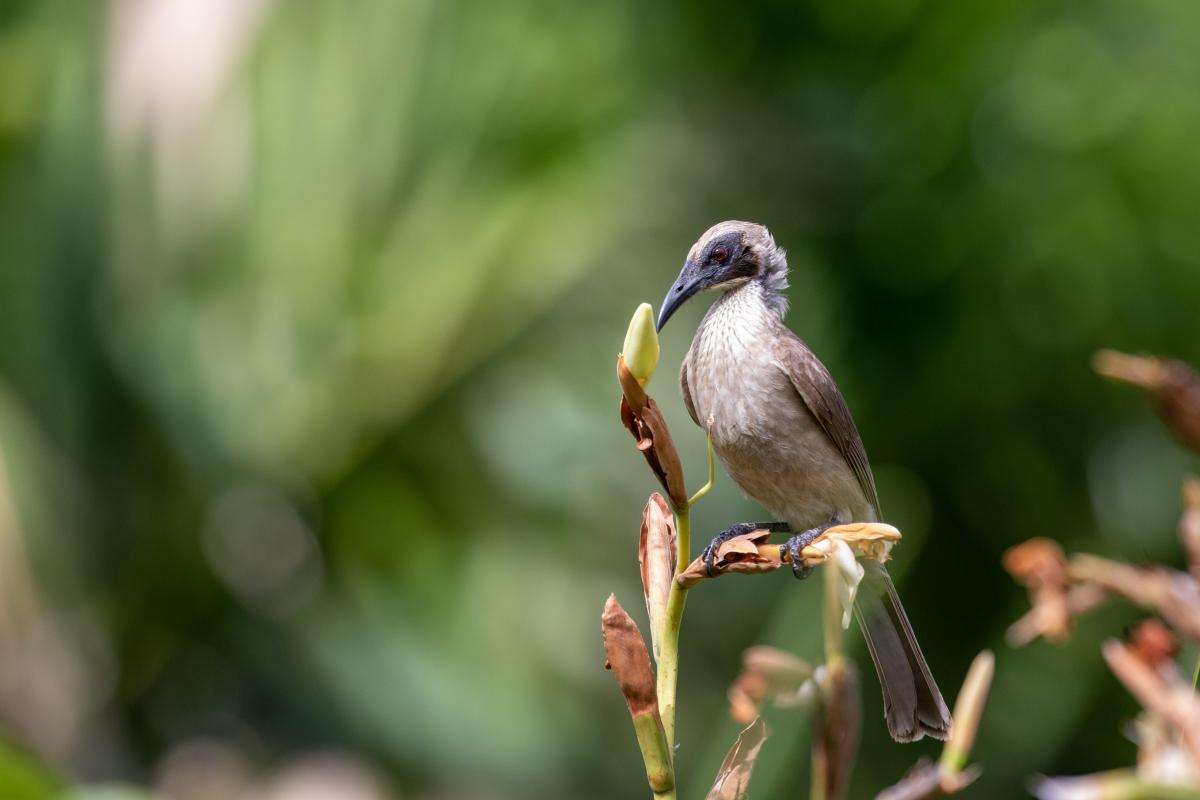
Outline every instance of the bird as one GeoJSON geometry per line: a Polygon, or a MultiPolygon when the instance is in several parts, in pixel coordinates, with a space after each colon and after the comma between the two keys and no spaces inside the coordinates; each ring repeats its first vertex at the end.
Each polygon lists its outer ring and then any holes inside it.
{"type": "MultiPolygon", "coordinates": [[[[656,324],[658,332],[684,303],[702,291],[720,294],[703,317],[679,370],[683,400],[692,421],[709,432],[717,458],[742,492],[777,518],[773,521],[740,523],[722,531],[702,553],[710,573],[716,546],[731,537],[761,528],[792,534],[780,550],[788,553],[797,578],[808,576],[798,553],[833,524],[882,521],[873,473],[860,435],[843,396],[825,365],[786,324],[788,275],[787,255],[763,224],[727,220],[709,228],[690,249],[678,278],[665,295],[656,324]]],[[[893,740],[912,742],[926,735],[946,740],[952,719],[884,564],[868,559],[854,608],[882,688],[886,724],[893,740]]]]}

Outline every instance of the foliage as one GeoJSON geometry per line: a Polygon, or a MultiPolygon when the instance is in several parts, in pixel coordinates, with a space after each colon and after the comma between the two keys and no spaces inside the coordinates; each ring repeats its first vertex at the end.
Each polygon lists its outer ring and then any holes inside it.
{"type": "MultiPolygon", "coordinates": [[[[852,408],[875,468],[886,518],[906,534],[893,571],[935,673],[961,676],[979,649],[997,651],[996,682],[973,759],[987,767],[970,796],[1013,798],[1031,773],[1080,774],[1132,760],[1132,748],[1114,734],[1136,709],[1095,654],[1102,637],[1133,618],[1111,603],[1083,620],[1067,645],[1007,649],[1003,633],[1024,602],[998,565],[1007,547],[1038,533],[1113,559],[1177,562],[1178,476],[1194,463],[1127,393],[1099,391],[1086,361],[1096,347],[1143,348],[1200,364],[1194,298],[1200,297],[1199,6],[1189,0],[1069,2],[842,0],[654,3],[449,0],[156,3],[12,1],[0,13],[0,664],[0,725],[59,774],[152,783],[196,740],[220,742],[257,781],[326,749],[349,754],[404,796],[610,798],[643,792],[627,718],[599,665],[594,612],[609,592],[637,597],[630,560],[638,509],[653,485],[612,428],[611,357],[632,301],[664,292],[695,235],[720,218],[761,220],[790,251],[791,323],[830,367],[852,408]]],[[[737,732],[721,698],[747,644],[817,653],[820,631],[803,621],[818,588],[716,580],[688,604],[707,630],[743,630],[746,637],[683,636],[680,728],[691,769],[680,796],[700,796],[737,732]]],[[[801,732],[778,725],[754,772],[756,797],[794,797],[801,732]]],[[[851,798],[893,782],[916,757],[867,724],[851,798]]],[[[696,307],[665,333],[655,394],[673,431],[691,430],[671,383],[696,307]]],[[[694,538],[759,514],[726,482],[716,484],[694,538]]],[[[699,434],[678,439],[683,464],[705,462],[699,434]]],[[[880,718],[879,698],[864,691],[863,720],[880,718]]]]}

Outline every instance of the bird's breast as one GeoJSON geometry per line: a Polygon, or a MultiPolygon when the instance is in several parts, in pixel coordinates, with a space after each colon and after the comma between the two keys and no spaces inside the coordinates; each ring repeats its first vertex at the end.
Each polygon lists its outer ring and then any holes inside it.
{"type": "Polygon", "coordinates": [[[714,447],[724,467],[743,492],[759,502],[780,519],[807,528],[827,521],[834,516],[847,519],[863,518],[863,497],[855,476],[775,360],[770,324],[747,314],[731,314],[729,309],[715,308],[698,331],[687,359],[687,383],[696,415],[703,424],[710,419],[714,447]]]}

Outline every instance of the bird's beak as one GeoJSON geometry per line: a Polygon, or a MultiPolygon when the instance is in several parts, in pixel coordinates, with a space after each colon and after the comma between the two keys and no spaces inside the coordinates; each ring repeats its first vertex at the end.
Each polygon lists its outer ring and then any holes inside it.
{"type": "Polygon", "coordinates": [[[684,265],[677,280],[665,297],[661,307],[655,329],[660,332],[674,312],[702,287],[703,276],[694,267],[689,260],[684,265]]]}

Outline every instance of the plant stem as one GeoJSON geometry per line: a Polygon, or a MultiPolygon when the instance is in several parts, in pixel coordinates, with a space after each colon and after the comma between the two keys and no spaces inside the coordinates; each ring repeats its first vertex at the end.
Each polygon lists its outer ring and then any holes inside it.
{"type": "Polygon", "coordinates": [[[840,666],[844,658],[841,597],[840,598],[841,577],[834,564],[830,563],[823,567],[824,577],[823,624],[825,656],[825,664],[827,671],[840,666]]]}
{"type": "MultiPolygon", "coordinates": [[[[660,659],[658,663],[656,693],[667,742],[673,761],[675,742],[676,694],[679,666],[679,637],[687,590],[676,582],[672,582],[666,615],[660,637],[662,643],[660,659]]],[[[715,481],[715,458],[711,430],[707,433],[708,481],[687,502],[684,507],[675,509],[677,533],[676,564],[676,576],[684,571],[691,561],[690,550],[690,507],[711,489],[715,481]]]]}
{"type": "MultiPolygon", "coordinates": [[[[841,621],[840,576],[834,563],[826,563],[822,569],[824,576],[822,613],[825,659],[823,680],[819,684],[822,707],[814,712],[819,715],[828,715],[830,706],[830,695],[834,690],[835,673],[844,668],[843,633],[841,621]]],[[[829,795],[829,788],[826,783],[829,776],[827,760],[831,756],[815,739],[821,734],[814,728],[810,790],[810,800],[825,800],[829,795]]]]}
{"type": "MultiPolygon", "coordinates": [[[[679,664],[679,637],[687,590],[673,581],[669,596],[666,617],[664,621],[661,639],[662,644],[657,676],[657,692],[660,712],[669,748],[673,755],[675,740],[676,692],[679,664]]],[[[690,561],[690,514],[688,509],[677,510],[677,561],[676,574],[682,571],[690,561]]]]}

